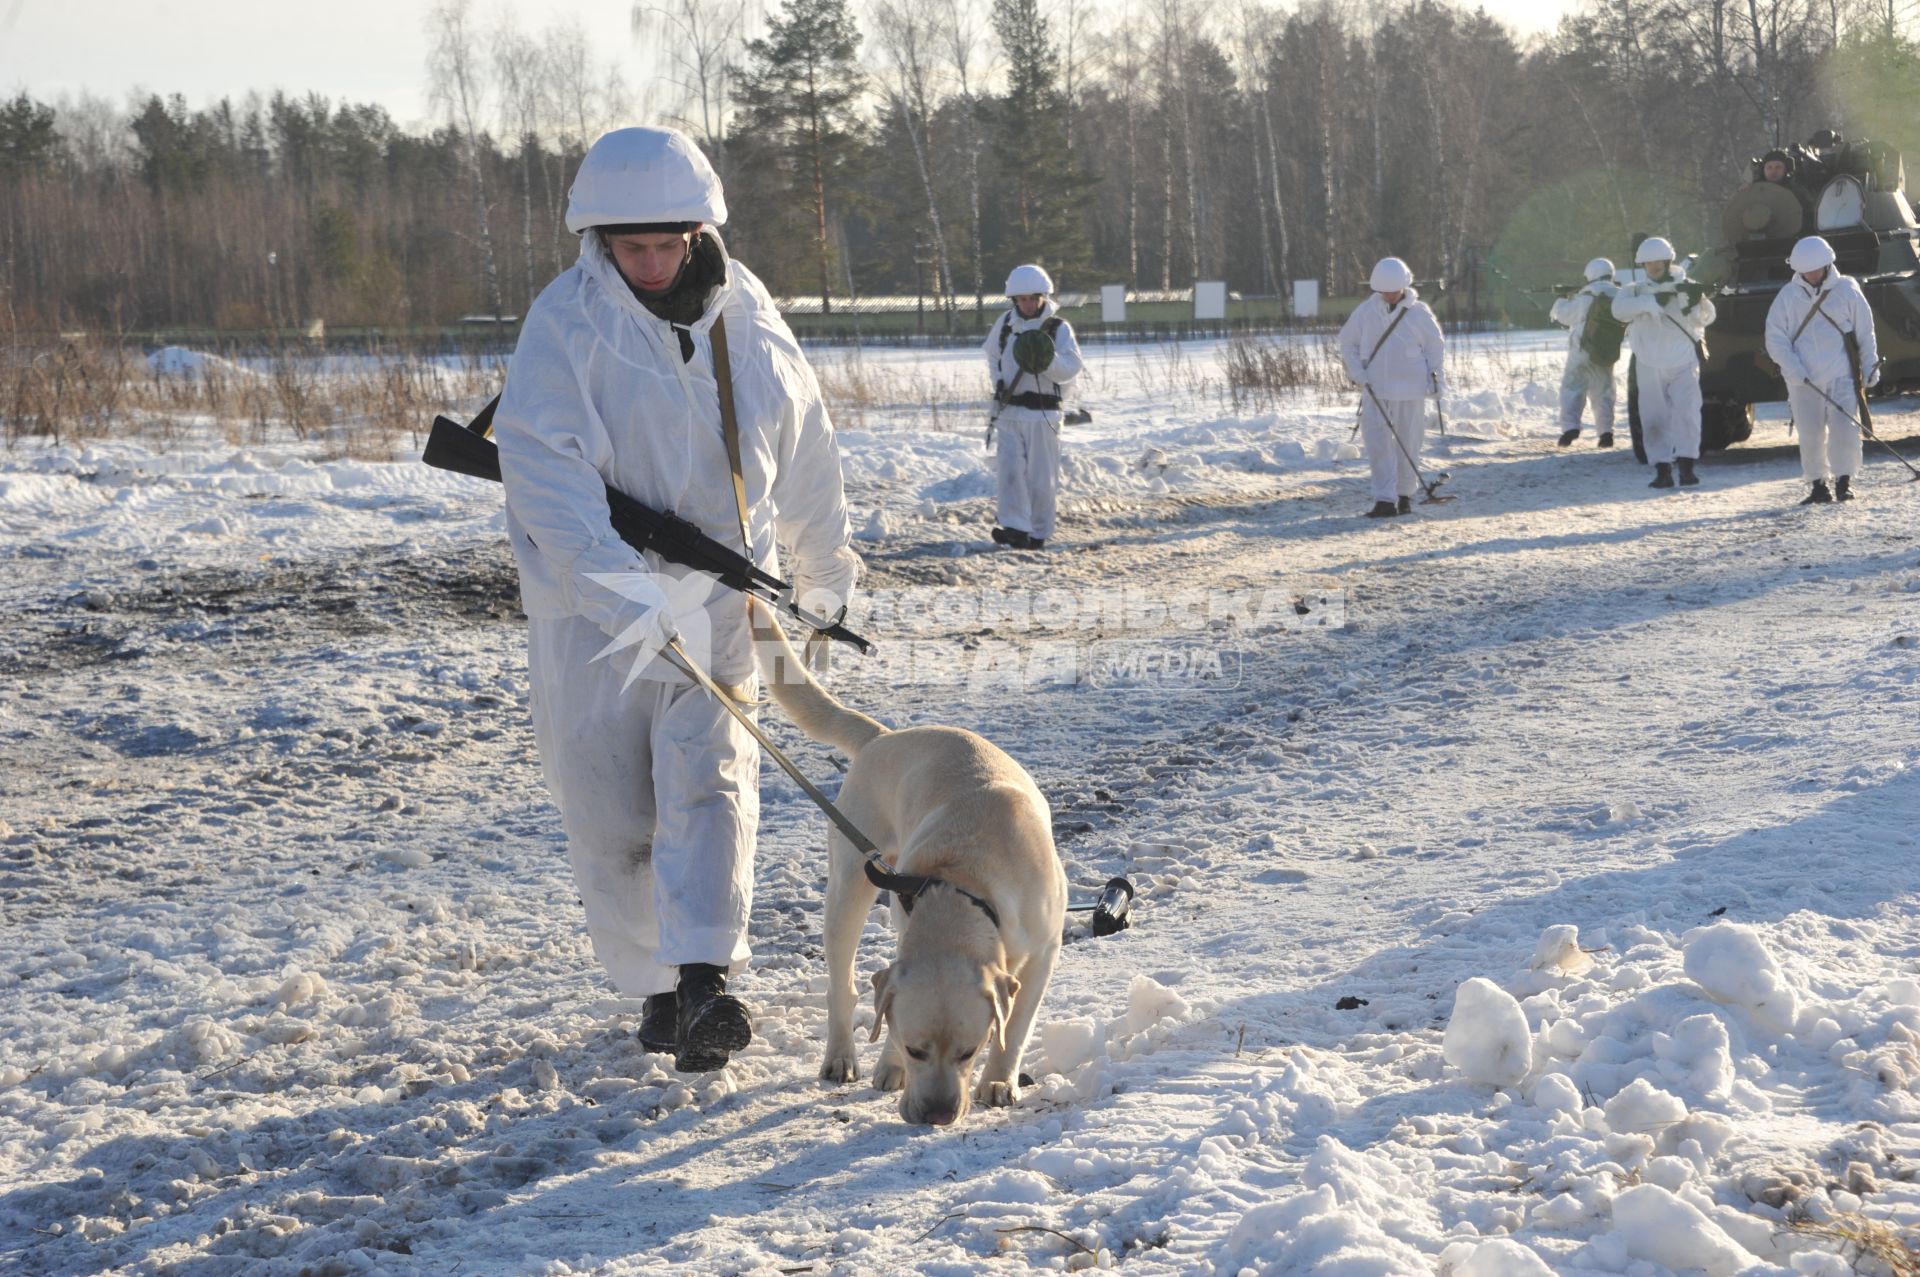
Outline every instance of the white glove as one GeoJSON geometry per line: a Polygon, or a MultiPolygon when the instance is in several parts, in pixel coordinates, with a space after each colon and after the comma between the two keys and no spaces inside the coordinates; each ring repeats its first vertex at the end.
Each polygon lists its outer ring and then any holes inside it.
{"type": "Polygon", "coordinates": [[[1881,376],[1881,365],[1877,362],[1866,369],[1863,379],[1864,387],[1870,389],[1874,387],[1879,383],[1881,376]]]}
{"type": "Polygon", "coordinates": [[[639,570],[630,572],[586,574],[587,579],[618,594],[630,602],[619,610],[617,624],[621,627],[605,647],[592,658],[598,660],[630,647],[635,649],[635,659],[623,689],[662,651],[679,636],[673,622],[673,607],[660,580],[651,572],[639,570]]]}

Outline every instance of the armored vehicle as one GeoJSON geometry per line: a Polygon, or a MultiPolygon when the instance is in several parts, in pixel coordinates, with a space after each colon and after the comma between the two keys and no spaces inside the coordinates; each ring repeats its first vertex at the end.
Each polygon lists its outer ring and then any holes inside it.
{"type": "MultiPolygon", "coordinates": [[[[1724,241],[1692,262],[1690,278],[1719,288],[1713,295],[1717,319],[1706,332],[1706,356],[1702,367],[1703,449],[1719,449],[1750,437],[1754,403],[1786,400],[1786,386],[1764,346],[1765,323],[1773,298],[1792,276],[1785,260],[1798,237],[1819,233],[1835,248],[1838,269],[1860,281],[1874,313],[1883,369],[1876,395],[1920,387],[1920,228],[1905,195],[1902,158],[1895,148],[1871,141],[1848,143],[1824,131],[1809,145],[1773,152],[1753,162],[1754,180],[1727,201],[1720,220],[1724,241]],[[1788,161],[1785,180],[1766,180],[1762,165],[1785,155],[1788,161]]],[[[1632,427],[1639,444],[1637,412],[1632,427]]]]}

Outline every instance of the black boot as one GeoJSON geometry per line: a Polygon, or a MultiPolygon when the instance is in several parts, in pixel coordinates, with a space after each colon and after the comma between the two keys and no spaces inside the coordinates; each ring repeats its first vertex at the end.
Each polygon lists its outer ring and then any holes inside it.
{"type": "Polygon", "coordinates": [[[1840,475],[1835,478],[1833,496],[1835,501],[1850,501],[1854,499],[1854,494],[1851,488],[1851,477],[1847,475],[1840,475]]]}
{"type": "Polygon", "coordinates": [[[1825,504],[1833,502],[1833,498],[1826,481],[1822,479],[1817,479],[1812,482],[1810,493],[1800,501],[1799,505],[1825,504]]]}
{"type": "Polygon", "coordinates": [[[678,1025],[677,995],[669,991],[648,996],[644,1001],[642,1018],[637,1030],[637,1037],[642,1046],[651,1052],[664,1053],[673,1051],[676,1045],[678,1025]]]}
{"type": "Polygon", "coordinates": [[[678,1013],[674,1066],[677,1071],[689,1073],[711,1072],[725,1066],[731,1054],[744,1048],[751,1041],[752,1021],[744,1002],[726,993],[726,968],[707,964],[687,964],[680,967],[677,995],[678,1013]]]}
{"type": "Polygon", "coordinates": [[[1045,549],[1045,538],[1032,537],[1029,534],[1025,539],[1024,543],[1017,548],[1036,551],[1045,549]]]}
{"type": "Polygon", "coordinates": [[[1559,437],[1558,446],[1564,448],[1569,446],[1576,441],[1580,433],[1580,427],[1574,427],[1563,430],[1559,437]]]}
{"type": "Polygon", "coordinates": [[[1378,518],[1394,517],[1400,512],[1394,502],[1382,500],[1377,502],[1365,513],[1365,517],[1378,518]]]}
{"type": "Polygon", "coordinates": [[[1612,431],[1608,430],[1600,433],[1597,440],[1597,447],[1605,449],[1611,449],[1614,445],[1614,437],[1612,431]]]}
{"type": "Polygon", "coordinates": [[[1668,489],[1674,487],[1673,466],[1669,463],[1656,463],[1656,476],[1648,486],[1657,489],[1668,489]]]}
{"type": "Polygon", "coordinates": [[[1701,482],[1695,471],[1695,459],[1687,457],[1678,457],[1675,462],[1678,473],[1678,482],[1680,486],[1696,486],[1701,482]]]}
{"type": "Polygon", "coordinates": [[[1014,548],[1023,548],[1028,538],[1026,533],[1018,529],[996,525],[991,532],[991,539],[997,544],[1005,545],[1014,548]]]}
{"type": "Polygon", "coordinates": [[[1403,495],[1398,498],[1397,510],[1397,514],[1402,515],[1408,515],[1412,513],[1411,497],[1407,495],[1403,495]]]}

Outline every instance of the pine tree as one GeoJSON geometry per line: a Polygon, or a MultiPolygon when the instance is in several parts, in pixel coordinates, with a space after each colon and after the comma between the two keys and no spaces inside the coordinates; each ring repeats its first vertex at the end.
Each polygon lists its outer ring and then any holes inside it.
{"type": "Polygon", "coordinates": [[[749,62],[742,95],[746,108],[742,124],[749,135],[751,149],[769,151],[778,157],[786,192],[810,212],[823,311],[831,311],[830,196],[836,203],[860,154],[864,129],[854,107],[864,88],[864,77],[855,60],[860,37],[846,0],[788,0],[781,13],[770,19],[768,35],[747,44],[749,62]]]}
{"type": "Polygon", "coordinates": [[[1010,266],[1017,261],[1036,261],[1048,266],[1057,277],[1086,269],[1091,255],[1086,227],[1078,206],[1081,195],[1094,181],[1075,164],[1068,141],[1067,102],[1060,88],[1060,56],[1049,21],[1041,12],[1038,0],[994,0],[993,26],[1008,59],[1008,95],[993,108],[993,150],[1003,181],[1009,242],[1001,246],[1010,266]]]}

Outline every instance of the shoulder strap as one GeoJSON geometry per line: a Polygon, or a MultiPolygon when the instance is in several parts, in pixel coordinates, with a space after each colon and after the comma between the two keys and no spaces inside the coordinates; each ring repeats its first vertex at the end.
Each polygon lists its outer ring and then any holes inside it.
{"type": "Polygon", "coordinates": [[[1796,344],[1806,328],[1817,314],[1827,318],[1830,323],[1835,323],[1830,316],[1824,316],[1823,306],[1826,295],[1825,290],[1816,290],[1812,307],[1796,329],[1790,341],[1790,345],[1796,344]]]}
{"type": "Polygon", "coordinates": [[[1369,367],[1395,329],[1411,308],[1410,304],[1401,306],[1363,363],[1363,367],[1369,367]]]}
{"type": "Polygon", "coordinates": [[[743,472],[743,466],[724,316],[717,316],[710,332],[723,433],[729,461],[744,552],[749,560],[754,559],[743,472]]]}
{"type": "Polygon", "coordinates": [[[1012,325],[1014,321],[1014,311],[1010,309],[1003,313],[999,334],[998,343],[999,352],[1004,353],[1010,339],[1012,325]]]}

